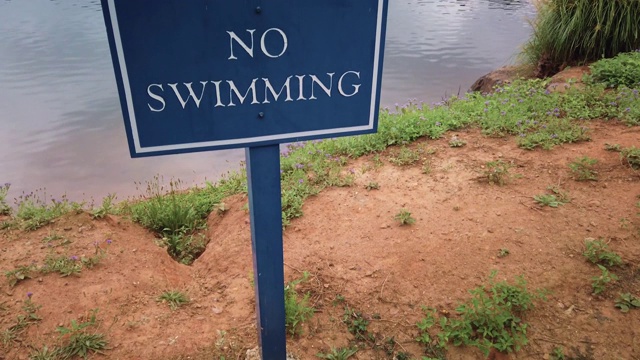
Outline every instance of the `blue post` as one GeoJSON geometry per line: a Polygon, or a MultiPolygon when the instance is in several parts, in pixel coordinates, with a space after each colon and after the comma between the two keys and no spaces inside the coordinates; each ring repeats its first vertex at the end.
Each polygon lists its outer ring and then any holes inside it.
{"type": "Polygon", "coordinates": [[[286,360],[286,341],[284,295],[283,242],[281,202],[280,157],[278,144],[258,147],[251,147],[246,149],[246,156],[253,257],[258,334],[263,360],[286,360]]]}

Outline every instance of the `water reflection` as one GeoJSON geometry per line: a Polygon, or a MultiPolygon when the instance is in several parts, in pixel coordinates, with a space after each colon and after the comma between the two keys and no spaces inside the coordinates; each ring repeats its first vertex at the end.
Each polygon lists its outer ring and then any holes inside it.
{"type": "MultiPolygon", "coordinates": [[[[18,1],[0,0],[0,170],[0,183],[9,182],[13,184],[10,196],[17,196],[22,192],[45,186],[50,194],[66,193],[73,199],[98,198],[115,191],[122,197],[137,193],[133,182],[149,179],[156,173],[164,174],[165,178],[178,177],[190,184],[203,182],[205,178],[213,180],[228,169],[236,167],[244,155],[242,150],[224,151],[131,160],[129,156],[99,0],[40,0],[18,1]]],[[[526,20],[534,15],[534,8],[528,1],[488,0],[391,0],[390,4],[382,97],[383,105],[402,103],[411,98],[435,102],[445,95],[465,91],[477,77],[512,60],[530,31],[526,20]]]]}

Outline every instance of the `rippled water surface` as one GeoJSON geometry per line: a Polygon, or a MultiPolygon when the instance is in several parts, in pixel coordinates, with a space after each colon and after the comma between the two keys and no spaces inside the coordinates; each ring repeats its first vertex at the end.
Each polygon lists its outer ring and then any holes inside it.
{"type": "MultiPolygon", "coordinates": [[[[130,159],[99,1],[73,0],[0,0],[0,183],[12,182],[9,198],[43,187],[52,195],[66,194],[74,200],[100,198],[108,193],[117,192],[120,198],[138,194],[134,182],[151,179],[155,174],[179,178],[188,184],[200,184],[207,179],[214,180],[229,169],[236,168],[245,155],[242,149],[139,159],[130,159]]],[[[382,105],[392,106],[412,98],[429,102],[436,101],[447,95],[463,92],[481,75],[513,61],[521,44],[528,38],[531,29],[526,21],[536,14],[527,0],[390,0],[382,95],[382,105]]]]}

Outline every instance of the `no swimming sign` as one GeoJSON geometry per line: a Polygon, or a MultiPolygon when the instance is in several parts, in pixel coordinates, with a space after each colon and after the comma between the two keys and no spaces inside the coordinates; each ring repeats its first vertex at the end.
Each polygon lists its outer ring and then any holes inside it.
{"type": "Polygon", "coordinates": [[[203,0],[102,0],[131,154],[135,157],[270,144],[376,132],[387,8],[385,0],[305,0],[237,1],[203,0]]]}
{"type": "Polygon", "coordinates": [[[258,330],[262,356],[266,360],[284,360],[286,356],[284,286],[279,143],[376,132],[377,125],[388,0],[102,0],[102,4],[131,156],[138,157],[242,147],[246,147],[246,157],[258,330]]]}

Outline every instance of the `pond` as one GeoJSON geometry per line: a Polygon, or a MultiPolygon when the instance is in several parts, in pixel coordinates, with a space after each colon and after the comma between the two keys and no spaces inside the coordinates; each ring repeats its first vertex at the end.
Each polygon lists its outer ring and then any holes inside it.
{"type": "MultiPolygon", "coordinates": [[[[0,183],[12,183],[9,199],[42,188],[50,196],[66,195],[73,200],[98,200],[110,193],[117,193],[119,199],[141,194],[136,185],[160,173],[165,179],[177,178],[189,186],[217,180],[224,172],[237,168],[244,155],[243,149],[137,159],[130,159],[99,0],[0,0],[0,183]]],[[[492,70],[515,61],[519,49],[531,32],[528,21],[535,16],[535,8],[526,0],[390,0],[382,94],[382,107],[412,100],[434,102],[450,95],[465,92],[478,77],[492,70]]]]}

